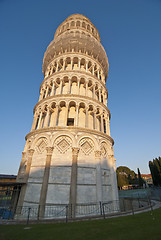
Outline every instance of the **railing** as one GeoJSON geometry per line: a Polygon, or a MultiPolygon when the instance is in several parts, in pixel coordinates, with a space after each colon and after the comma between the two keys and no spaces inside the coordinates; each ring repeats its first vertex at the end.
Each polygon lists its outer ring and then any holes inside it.
{"type": "Polygon", "coordinates": [[[62,218],[66,217],[67,213],[67,205],[63,205],[63,204],[61,205],[56,205],[46,206],[45,209],[44,219],[51,219],[62,218]]]}
{"type": "Polygon", "coordinates": [[[44,216],[40,218],[39,214],[40,212],[40,208],[37,204],[37,206],[32,206],[34,205],[29,206],[17,207],[16,211],[14,213],[13,209],[8,208],[10,207],[4,207],[0,206],[0,219],[4,219],[7,220],[12,219],[20,221],[23,220],[23,221],[27,221],[28,224],[32,219],[32,221],[47,220],[62,220],[67,222],[68,220],[88,217],[89,218],[100,217],[105,218],[112,214],[113,215],[120,213],[130,212],[133,214],[139,209],[152,206],[151,201],[148,200],[150,199],[127,198],[122,198],[118,201],[114,201],[102,202],[83,204],[75,204],[77,205],[67,204],[51,205],[45,206],[44,212],[44,216]]]}

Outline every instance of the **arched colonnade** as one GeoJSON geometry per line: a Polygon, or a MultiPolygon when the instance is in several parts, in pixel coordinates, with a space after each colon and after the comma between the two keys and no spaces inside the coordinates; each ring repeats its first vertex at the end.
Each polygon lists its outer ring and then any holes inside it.
{"type": "Polygon", "coordinates": [[[67,30],[76,29],[74,28],[79,29],[81,29],[86,31],[91,34],[99,41],[100,41],[100,37],[98,32],[94,26],[89,22],[88,22],[83,19],[72,19],[65,22],[61,24],[61,25],[57,30],[55,36],[58,36],[67,30]]]}
{"type": "Polygon", "coordinates": [[[91,104],[88,104],[88,105],[81,101],[79,102],[72,100],[68,102],[63,100],[62,100],[57,103],[58,102],[53,102],[49,104],[45,104],[43,107],[39,108],[35,111],[33,123],[31,131],[43,128],[60,126],[61,127],[72,126],[86,128],[95,130],[100,131],[109,135],[110,135],[109,120],[109,115],[107,111],[100,107],[97,107],[91,104]]]}
{"type": "Polygon", "coordinates": [[[84,78],[83,77],[79,78],[76,76],[74,76],[70,78],[68,76],[64,76],[66,77],[60,78],[52,79],[42,85],[40,92],[40,96],[39,101],[47,97],[62,94],[72,94],[90,97],[97,100],[106,105],[107,105],[107,91],[101,84],[96,81],[97,82],[93,82],[93,80],[89,79],[87,80],[84,78]]]}
{"type": "Polygon", "coordinates": [[[91,60],[90,59],[73,56],[74,57],[66,57],[57,59],[53,61],[52,62],[48,67],[45,73],[45,77],[47,77],[55,73],[62,71],[72,70],[73,71],[81,71],[86,72],[93,75],[95,77],[100,80],[105,84],[105,76],[102,69],[99,64],[91,60]]]}

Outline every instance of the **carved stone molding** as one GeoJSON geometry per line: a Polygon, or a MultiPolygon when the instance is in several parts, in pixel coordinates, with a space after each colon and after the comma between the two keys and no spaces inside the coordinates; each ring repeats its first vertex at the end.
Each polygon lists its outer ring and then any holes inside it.
{"type": "MultiPolygon", "coordinates": [[[[63,72],[66,74],[66,72],[72,73],[71,72],[75,74],[73,75],[77,75],[76,76],[80,74],[81,74],[82,77],[83,73],[82,75],[82,71],[77,70],[79,71],[71,70],[70,71],[64,70],[66,71],[62,70],[61,72],[57,72],[52,75],[49,76],[44,79],[40,86],[40,90],[41,89],[45,82],[50,81],[51,81],[51,78],[54,82],[56,78],[60,76],[58,75],[62,76],[63,72]],[[54,77],[55,79],[52,78],[54,77]]],[[[90,78],[94,78],[96,82],[97,80],[98,82],[98,78],[93,75],[91,77],[91,74],[87,72],[86,72],[85,76],[89,76],[90,78]]],[[[100,84],[101,84],[103,88],[106,88],[106,85],[101,81],[100,84]]],[[[81,54],[83,55],[84,58],[86,55],[81,54]]],[[[107,89],[106,89],[105,90],[108,92],[107,89]]],[[[76,55],[75,53],[72,54],[76,55]]]]}
{"type": "Polygon", "coordinates": [[[99,150],[95,151],[95,158],[100,158],[101,156],[101,151],[97,151],[99,150]]]}
{"type": "Polygon", "coordinates": [[[54,145],[58,150],[59,152],[63,154],[67,151],[68,151],[68,150],[71,146],[71,139],[67,136],[61,136],[57,138],[54,145]]]}
{"type": "Polygon", "coordinates": [[[76,147],[73,147],[72,150],[72,154],[74,155],[78,155],[80,149],[76,147]]]}
{"type": "Polygon", "coordinates": [[[29,149],[28,151],[31,157],[33,156],[31,155],[33,155],[35,150],[33,149],[29,149]]]}
{"type": "Polygon", "coordinates": [[[107,139],[113,146],[114,142],[113,138],[102,132],[95,130],[84,128],[72,126],[73,127],[61,127],[55,126],[57,127],[44,128],[36,130],[33,131],[27,134],[25,138],[26,140],[30,137],[35,135],[36,134],[46,132],[57,131],[64,130],[62,131],[69,129],[67,130],[73,129],[71,130],[76,130],[78,133],[78,131],[83,132],[90,134],[94,134],[98,136],[100,136],[106,139],[107,139]]]}
{"type": "Polygon", "coordinates": [[[102,157],[106,157],[108,152],[108,147],[106,143],[104,141],[101,145],[101,155],[102,157]]]}
{"type": "Polygon", "coordinates": [[[109,158],[111,159],[115,158],[114,157],[113,153],[112,155],[108,155],[109,158]]]}
{"type": "Polygon", "coordinates": [[[51,155],[53,151],[54,147],[46,147],[47,155],[51,155]]]}
{"type": "Polygon", "coordinates": [[[75,94],[59,94],[54,96],[49,96],[44,99],[40,100],[35,106],[33,112],[35,113],[36,111],[41,105],[42,104],[47,101],[49,101],[50,104],[50,100],[55,100],[57,106],[58,104],[59,103],[56,101],[60,101],[62,97],[63,99],[63,100],[67,99],[67,101],[71,101],[72,96],[76,102],[78,100],[81,102],[80,100],[84,100],[85,99],[91,101],[89,102],[93,102],[93,105],[98,105],[103,108],[103,110],[107,111],[109,116],[111,117],[111,115],[110,111],[107,106],[98,100],[87,96],[83,96],[83,98],[81,95],[75,94]]]}
{"type": "Polygon", "coordinates": [[[86,137],[82,139],[81,139],[80,143],[79,143],[81,151],[86,155],[87,155],[91,154],[94,149],[94,144],[92,140],[90,138],[86,137]]]}

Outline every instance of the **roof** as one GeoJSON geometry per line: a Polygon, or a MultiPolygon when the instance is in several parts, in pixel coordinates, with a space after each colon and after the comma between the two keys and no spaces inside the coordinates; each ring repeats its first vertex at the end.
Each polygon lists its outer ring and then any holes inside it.
{"type": "Polygon", "coordinates": [[[15,182],[9,182],[11,183],[7,182],[3,183],[0,182],[0,186],[2,187],[3,185],[3,187],[12,186],[21,186],[27,183],[15,182]]]}
{"type": "Polygon", "coordinates": [[[17,175],[10,175],[4,174],[0,174],[0,178],[12,179],[16,179],[17,175]]]}

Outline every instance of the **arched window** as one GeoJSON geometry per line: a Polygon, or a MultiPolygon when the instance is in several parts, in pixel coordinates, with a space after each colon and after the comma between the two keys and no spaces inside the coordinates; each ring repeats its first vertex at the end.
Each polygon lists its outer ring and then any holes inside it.
{"type": "Polygon", "coordinates": [[[79,116],[78,125],[79,127],[83,127],[84,129],[85,125],[86,118],[85,111],[85,104],[83,103],[81,103],[79,107],[79,116]]]}
{"type": "Polygon", "coordinates": [[[87,28],[87,30],[91,31],[90,30],[90,25],[88,23],[87,28]]]}
{"type": "Polygon", "coordinates": [[[101,95],[101,101],[103,104],[103,95],[101,95]]]}
{"type": "Polygon", "coordinates": [[[38,115],[35,127],[35,131],[37,129],[40,117],[40,115],[38,115]]]}
{"type": "Polygon", "coordinates": [[[43,99],[44,99],[46,94],[46,90],[44,90],[43,99]]]}
{"type": "Polygon", "coordinates": [[[86,25],[84,21],[82,24],[82,28],[86,28],[86,25]]]}
{"type": "Polygon", "coordinates": [[[49,88],[48,92],[48,96],[52,95],[51,94],[51,88],[49,88]]]}
{"type": "Polygon", "coordinates": [[[41,126],[43,129],[45,120],[46,114],[47,113],[43,113],[41,121],[41,126]]]}
{"type": "Polygon", "coordinates": [[[75,26],[75,22],[73,20],[71,23],[72,28],[73,27],[75,26]]]}
{"type": "Polygon", "coordinates": [[[74,101],[71,101],[69,105],[69,109],[67,119],[67,126],[74,126],[75,125],[76,111],[76,105],[74,101]]]}
{"type": "Polygon", "coordinates": [[[104,118],[103,121],[104,133],[106,133],[106,122],[104,118]]]}
{"type": "Polygon", "coordinates": [[[81,69],[81,70],[85,70],[86,69],[85,64],[85,59],[81,59],[80,65],[81,69]]]}
{"type": "Polygon", "coordinates": [[[77,21],[76,24],[77,27],[80,27],[80,21],[77,21]]]}

